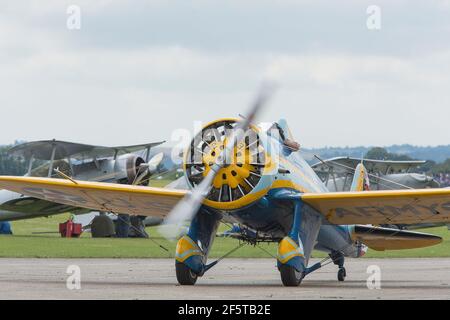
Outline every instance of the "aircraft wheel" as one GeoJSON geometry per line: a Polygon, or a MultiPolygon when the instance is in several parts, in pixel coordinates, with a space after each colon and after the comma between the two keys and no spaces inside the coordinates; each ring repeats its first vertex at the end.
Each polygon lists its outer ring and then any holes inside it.
{"type": "Polygon", "coordinates": [[[284,286],[293,287],[299,286],[303,278],[303,274],[302,273],[297,271],[294,267],[287,265],[282,265],[279,270],[280,272],[282,282],[284,286]]]}
{"type": "Polygon", "coordinates": [[[197,281],[198,275],[196,274],[186,265],[184,263],[176,262],[176,276],[178,281],[180,285],[191,285],[189,286],[195,285],[196,281],[197,281]]]}
{"type": "Polygon", "coordinates": [[[337,276],[338,277],[338,281],[343,282],[345,280],[346,274],[346,269],[344,267],[340,267],[337,276]]]}

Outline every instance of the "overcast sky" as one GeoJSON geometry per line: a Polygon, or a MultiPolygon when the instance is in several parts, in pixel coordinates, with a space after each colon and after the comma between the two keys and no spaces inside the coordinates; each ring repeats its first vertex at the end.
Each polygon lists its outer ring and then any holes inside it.
{"type": "Polygon", "coordinates": [[[233,117],[245,111],[260,81],[265,78],[276,79],[281,87],[261,120],[270,121],[286,118],[300,143],[307,147],[402,144],[429,145],[450,144],[450,1],[345,1],[339,5],[334,1],[263,0],[181,1],[46,0],[0,1],[0,145],[18,140],[59,139],[94,144],[113,145],[134,144],[157,140],[170,140],[172,132],[179,128],[193,130],[194,121],[209,121],[219,117],[233,117]],[[81,8],[81,30],[67,29],[67,7],[74,4],[81,8]],[[381,10],[381,30],[368,30],[366,23],[369,16],[366,11],[369,5],[377,5],[381,10]]]}

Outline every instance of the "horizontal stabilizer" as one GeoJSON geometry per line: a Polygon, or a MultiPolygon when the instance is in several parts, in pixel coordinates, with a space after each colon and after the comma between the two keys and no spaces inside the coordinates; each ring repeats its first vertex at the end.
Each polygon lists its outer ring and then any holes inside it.
{"type": "Polygon", "coordinates": [[[355,225],[352,235],[353,240],[359,240],[370,248],[377,251],[411,249],[432,246],[442,242],[442,238],[434,235],[424,233],[377,227],[362,225],[355,225]]]}

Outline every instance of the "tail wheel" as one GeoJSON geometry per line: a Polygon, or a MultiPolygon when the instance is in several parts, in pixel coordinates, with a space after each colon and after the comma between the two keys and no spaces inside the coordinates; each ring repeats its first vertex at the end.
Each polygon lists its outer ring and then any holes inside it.
{"type": "Polygon", "coordinates": [[[299,286],[303,278],[303,273],[297,271],[294,267],[287,265],[282,265],[279,270],[280,272],[282,282],[284,286],[293,287],[299,286]]]}
{"type": "Polygon", "coordinates": [[[198,275],[196,274],[186,265],[184,263],[176,262],[176,276],[179,284],[182,285],[191,285],[189,286],[195,285],[196,281],[197,281],[198,275]]]}
{"type": "Polygon", "coordinates": [[[339,268],[337,276],[338,276],[338,281],[342,282],[345,281],[346,273],[346,269],[344,267],[340,267],[342,268],[339,268]]]}

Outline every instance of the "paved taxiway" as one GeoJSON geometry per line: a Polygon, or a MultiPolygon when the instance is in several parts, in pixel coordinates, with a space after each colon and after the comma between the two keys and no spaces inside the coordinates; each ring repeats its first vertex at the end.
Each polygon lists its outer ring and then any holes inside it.
{"type": "Polygon", "coordinates": [[[309,276],[299,288],[283,288],[273,259],[228,259],[224,261],[200,279],[195,287],[182,287],[177,285],[173,260],[165,259],[0,259],[0,299],[365,299],[412,299],[416,298],[437,299],[450,299],[450,258],[429,259],[348,259],[346,265],[348,276],[344,283],[339,283],[336,279],[336,266],[330,265],[309,276]],[[81,272],[81,290],[68,290],[66,286],[67,275],[66,270],[69,265],[79,265],[81,272]],[[381,270],[381,290],[367,290],[366,280],[370,276],[366,272],[369,265],[378,265],[381,270]]]}

